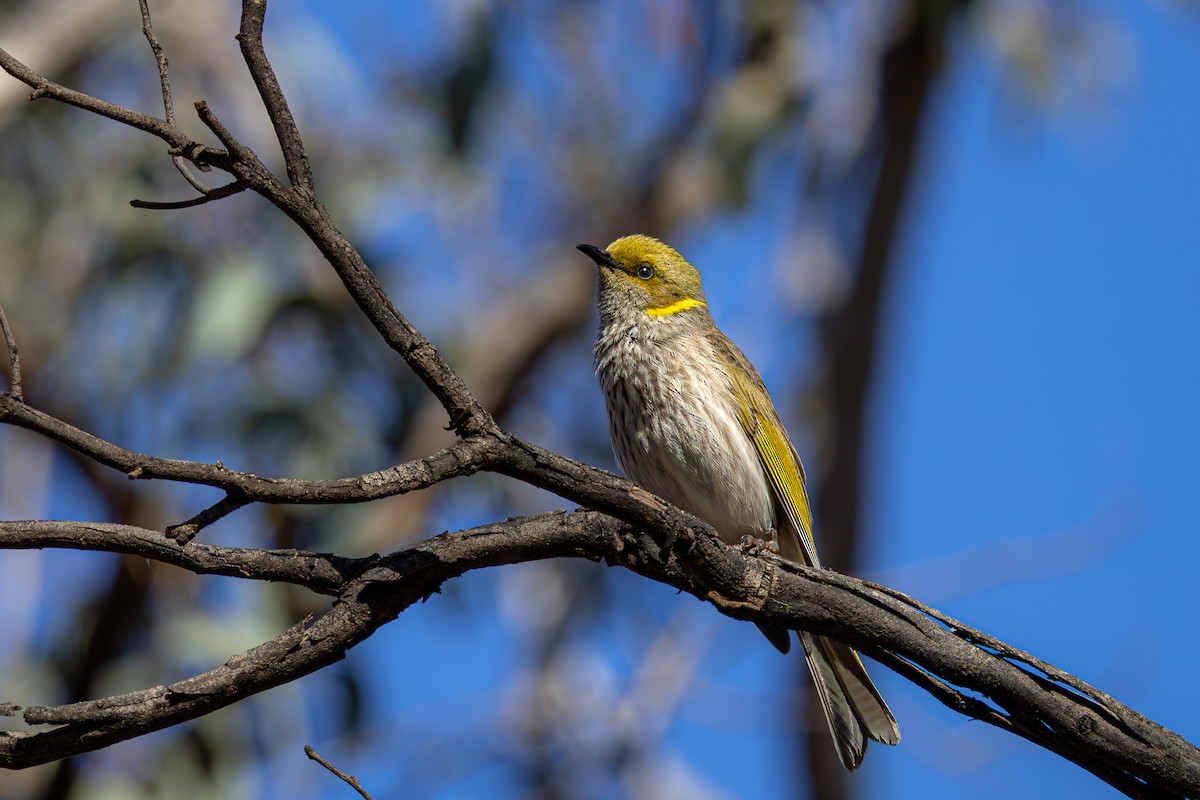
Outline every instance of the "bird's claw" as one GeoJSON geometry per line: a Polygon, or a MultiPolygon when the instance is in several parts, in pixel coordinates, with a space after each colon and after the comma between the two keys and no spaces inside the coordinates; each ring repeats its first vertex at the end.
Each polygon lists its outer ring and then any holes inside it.
{"type": "Polygon", "coordinates": [[[769,539],[764,539],[750,534],[744,535],[741,539],[741,547],[744,552],[753,555],[759,555],[764,552],[768,552],[778,555],[780,550],[776,531],[771,530],[769,539]]]}

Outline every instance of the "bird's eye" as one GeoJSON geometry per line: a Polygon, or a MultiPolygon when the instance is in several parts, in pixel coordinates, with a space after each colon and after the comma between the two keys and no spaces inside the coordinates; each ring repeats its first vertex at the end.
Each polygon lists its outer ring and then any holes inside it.
{"type": "Polygon", "coordinates": [[[653,267],[647,263],[640,263],[636,269],[636,273],[639,278],[643,280],[649,280],[654,276],[655,272],[653,267]]]}

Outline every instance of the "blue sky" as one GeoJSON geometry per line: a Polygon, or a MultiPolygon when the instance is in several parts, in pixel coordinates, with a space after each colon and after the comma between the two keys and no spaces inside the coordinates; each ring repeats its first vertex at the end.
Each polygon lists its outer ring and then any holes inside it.
{"type": "MultiPolygon", "coordinates": [[[[1187,631],[1196,612],[1195,454],[1200,443],[1200,380],[1195,349],[1200,336],[1200,230],[1195,223],[1195,187],[1200,184],[1200,92],[1182,76],[1200,74],[1196,19],[1126,3],[1117,13],[1138,48],[1136,80],[1115,96],[1103,118],[1083,127],[1054,121],[1017,124],[1006,114],[996,67],[970,51],[961,53],[933,116],[922,178],[900,254],[901,275],[887,325],[887,353],[874,407],[875,457],[870,480],[878,498],[870,511],[871,558],[904,590],[1076,674],[1185,736],[1200,742],[1200,699],[1188,688],[1200,650],[1187,631]],[[915,575],[950,581],[947,596],[904,576],[910,564],[915,575]]],[[[902,797],[893,787],[922,786],[924,796],[1116,796],[1098,781],[1025,743],[958,720],[899,686],[887,687],[922,708],[905,729],[905,748],[928,749],[956,729],[994,757],[966,786],[929,761],[897,754],[872,763],[880,797],[902,797]]]]}

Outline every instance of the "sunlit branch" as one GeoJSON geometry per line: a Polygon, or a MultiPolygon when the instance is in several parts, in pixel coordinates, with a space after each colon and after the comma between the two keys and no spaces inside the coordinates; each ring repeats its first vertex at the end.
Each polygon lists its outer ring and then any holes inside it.
{"type": "MultiPolygon", "coordinates": [[[[580,557],[620,566],[690,594],[731,617],[834,636],[904,674],[953,709],[1022,736],[1068,758],[1133,797],[1187,797],[1200,783],[1200,752],[1185,740],[1076,678],[898,592],[828,570],[808,568],[769,556],[756,558],[724,544],[701,523],[671,508],[655,511],[655,529],[666,533],[663,541],[597,512],[551,512],[437,536],[381,559],[334,561],[330,555],[173,545],[152,532],[118,526],[85,526],[119,552],[135,548],[141,554],[173,563],[192,560],[212,573],[295,581],[306,571],[322,576],[311,588],[328,590],[339,584],[336,603],[324,614],[195,678],[131,694],[63,706],[25,708],[26,723],[64,725],[56,730],[0,735],[0,767],[21,767],[83,752],[204,714],[332,663],[400,612],[438,592],[444,582],[476,569],[555,557],[580,557]]],[[[0,545],[39,546],[66,542],[51,522],[20,529],[21,523],[0,523],[0,545]]]]}

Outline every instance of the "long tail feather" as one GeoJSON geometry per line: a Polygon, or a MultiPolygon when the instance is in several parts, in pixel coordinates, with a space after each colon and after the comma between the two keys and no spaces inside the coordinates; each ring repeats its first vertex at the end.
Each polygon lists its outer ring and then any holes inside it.
{"type": "Polygon", "coordinates": [[[834,664],[840,681],[866,734],[870,739],[889,745],[899,744],[900,736],[898,725],[888,706],[869,677],[857,652],[843,643],[834,640],[817,637],[834,664]]]}
{"type": "Polygon", "coordinates": [[[866,749],[866,738],[857,717],[853,712],[850,700],[838,679],[834,663],[825,653],[814,636],[802,631],[798,634],[814,681],[817,696],[823,711],[839,757],[846,769],[854,771],[861,765],[866,749]]]}
{"type": "Polygon", "coordinates": [[[799,636],[816,688],[819,700],[841,761],[848,770],[854,771],[861,765],[867,746],[867,738],[893,745],[899,742],[899,729],[892,714],[869,678],[856,652],[833,640],[800,631],[799,636]]]}

